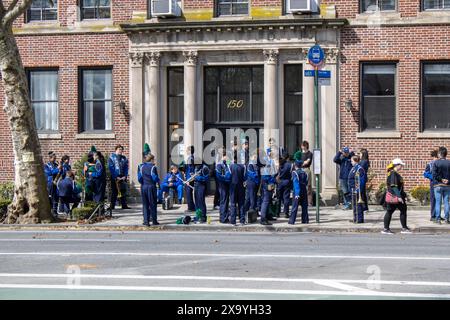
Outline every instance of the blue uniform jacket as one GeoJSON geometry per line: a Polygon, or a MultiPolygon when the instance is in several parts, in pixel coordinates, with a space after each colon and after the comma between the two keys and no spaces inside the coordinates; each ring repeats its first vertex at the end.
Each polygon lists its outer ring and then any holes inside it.
{"type": "Polygon", "coordinates": [[[274,163],[272,159],[266,158],[266,166],[261,169],[261,173],[262,181],[267,184],[275,184],[276,182],[276,178],[275,180],[276,175],[276,171],[275,173],[273,172],[275,169],[274,163]]]}
{"type": "Polygon", "coordinates": [[[305,171],[301,169],[296,170],[291,173],[293,184],[294,197],[301,196],[301,194],[305,195],[307,191],[308,179],[308,177],[305,171]]]}
{"type": "Polygon", "coordinates": [[[450,186],[450,165],[450,160],[446,159],[441,159],[434,161],[432,169],[433,183],[434,185],[445,186],[450,186]],[[449,181],[446,185],[441,181],[445,179],[449,180],[449,181]]]}
{"type": "Polygon", "coordinates": [[[120,156],[120,158],[117,154],[113,153],[108,160],[108,165],[112,180],[113,179],[115,179],[119,177],[128,177],[129,165],[128,159],[124,156],[120,156]]]}
{"type": "Polygon", "coordinates": [[[339,178],[342,179],[347,180],[350,172],[352,168],[351,159],[351,158],[354,154],[352,151],[348,157],[344,157],[342,153],[338,152],[334,158],[334,160],[333,160],[336,164],[340,165],[340,171],[339,178]]]}
{"type": "Polygon", "coordinates": [[[210,171],[207,165],[197,165],[195,168],[195,172],[197,172],[201,173],[195,177],[195,182],[206,183],[209,179],[210,171]]]}
{"type": "Polygon", "coordinates": [[[173,172],[169,172],[165,177],[162,183],[162,185],[170,186],[169,185],[170,181],[171,182],[173,183],[173,187],[177,188],[178,186],[183,185],[183,181],[181,173],[179,172],[176,174],[171,173],[173,172]]]}
{"type": "Polygon", "coordinates": [[[254,182],[255,184],[259,184],[259,179],[260,181],[258,170],[257,164],[249,163],[247,167],[246,174],[246,180],[254,182]]]}
{"type": "Polygon", "coordinates": [[[186,165],[186,180],[187,180],[195,173],[194,156],[192,155],[190,155],[187,160],[186,165]]]}
{"type": "Polygon", "coordinates": [[[280,179],[285,180],[290,180],[291,178],[292,166],[291,162],[287,161],[280,165],[280,166],[278,175],[280,179]]]}
{"type": "Polygon", "coordinates": [[[238,185],[243,184],[246,179],[246,169],[244,164],[233,164],[230,166],[231,174],[231,184],[236,185],[238,185]]]}
{"type": "Polygon", "coordinates": [[[360,164],[360,165],[364,170],[366,173],[367,174],[370,167],[370,163],[369,160],[361,160],[359,164],[360,164]]]}
{"type": "Polygon", "coordinates": [[[65,197],[77,197],[81,192],[81,191],[76,184],[75,181],[68,177],[66,177],[59,182],[57,188],[58,186],[58,192],[60,196],[65,197]]]}
{"type": "Polygon", "coordinates": [[[71,171],[71,165],[67,163],[63,163],[61,173],[60,171],[62,179],[64,179],[65,178],[68,171],[71,171]]]}
{"type": "Polygon", "coordinates": [[[430,161],[432,162],[428,163],[423,174],[423,175],[426,179],[430,180],[430,186],[432,186],[434,185],[432,171],[434,161],[430,161]]]}
{"type": "Polygon", "coordinates": [[[47,185],[50,186],[53,182],[53,180],[60,171],[57,164],[53,162],[48,162],[45,167],[44,169],[46,177],[47,177],[47,185]]]}
{"type": "Polygon", "coordinates": [[[104,168],[100,160],[97,160],[95,166],[95,171],[93,171],[92,176],[94,178],[98,178],[102,177],[105,173],[104,168]]]}
{"type": "Polygon", "coordinates": [[[228,183],[231,181],[231,171],[230,167],[226,162],[222,161],[222,162],[217,163],[215,171],[216,179],[217,177],[218,181],[228,183]]]}
{"type": "Polygon", "coordinates": [[[352,191],[356,192],[359,192],[361,188],[361,191],[365,190],[365,186],[367,181],[366,171],[365,173],[364,169],[358,164],[353,167],[352,168],[349,174],[348,179],[348,185],[350,189],[355,189],[352,191]],[[356,177],[355,177],[357,172],[359,172],[360,176],[360,189],[356,187],[356,177]]]}
{"type": "Polygon", "coordinates": [[[154,185],[160,181],[157,170],[157,167],[151,163],[147,162],[142,164],[138,165],[138,170],[137,174],[138,180],[141,185],[154,185]]]}

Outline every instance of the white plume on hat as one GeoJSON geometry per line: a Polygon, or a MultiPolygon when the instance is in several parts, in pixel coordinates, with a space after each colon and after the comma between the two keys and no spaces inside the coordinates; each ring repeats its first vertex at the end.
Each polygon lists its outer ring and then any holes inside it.
{"type": "Polygon", "coordinates": [[[395,158],[397,159],[394,159],[392,163],[395,165],[403,165],[404,167],[405,163],[399,158],[395,158]]]}

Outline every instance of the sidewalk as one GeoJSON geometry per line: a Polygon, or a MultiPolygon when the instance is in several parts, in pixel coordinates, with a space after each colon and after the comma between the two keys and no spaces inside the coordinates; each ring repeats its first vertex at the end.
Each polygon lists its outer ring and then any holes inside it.
{"type": "MultiPolygon", "coordinates": [[[[315,207],[309,209],[311,223],[307,225],[301,224],[300,214],[295,225],[288,225],[288,219],[282,214],[276,221],[272,221],[273,226],[263,226],[259,224],[259,218],[257,223],[234,227],[228,224],[219,224],[219,210],[212,210],[212,199],[207,199],[208,214],[211,218],[211,224],[201,224],[177,225],[175,221],[185,213],[186,205],[175,205],[172,210],[164,211],[158,204],[158,216],[159,226],[146,227],[142,225],[142,205],[133,205],[131,210],[114,210],[112,219],[110,219],[93,224],[80,224],[76,222],[68,222],[43,225],[0,225],[0,230],[23,230],[30,229],[74,230],[141,231],[149,230],[160,231],[168,230],[189,231],[213,231],[232,232],[236,231],[257,232],[323,232],[346,233],[364,233],[371,232],[378,233],[382,230],[385,211],[379,206],[371,206],[369,212],[365,217],[365,224],[352,224],[352,211],[339,209],[332,207],[322,207],[320,211],[320,224],[316,224],[315,207]]],[[[430,221],[429,209],[410,207],[408,211],[408,226],[413,232],[428,233],[450,233],[450,225],[445,223],[438,225],[430,221]]],[[[398,211],[392,216],[391,229],[395,232],[399,232],[401,228],[398,211]]],[[[192,218],[196,215],[191,213],[192,218]]]]}

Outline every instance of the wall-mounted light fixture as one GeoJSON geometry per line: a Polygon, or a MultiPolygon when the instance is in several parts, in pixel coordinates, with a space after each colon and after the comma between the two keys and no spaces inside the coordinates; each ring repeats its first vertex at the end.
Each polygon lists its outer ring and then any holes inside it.
{"type": "Polygon", "coordinates": [[[348,112],[349,112],[352,110],[353,104],[352,106],[352,101],[351,99],[347,99],[345,103],[345,107],[348,112]]]}
{"type": "Polygon", "coordinates": [[[119,108],[119,112],[123,114],[125,113],[126,109],[126,105],[124,101],[120,101],[117,105],[119,108]]]}

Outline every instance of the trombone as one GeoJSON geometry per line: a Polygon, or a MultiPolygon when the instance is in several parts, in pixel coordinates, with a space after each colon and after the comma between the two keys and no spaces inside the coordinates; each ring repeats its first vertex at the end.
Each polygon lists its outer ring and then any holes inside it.
{"type": "Polygon", "coordinates": [[[117,197],[121,199],[122,197],[122,195],[120,185],[120,180],[121,179],[117,178],[115,180],[117,192],[118,192],[118,196],[117,197]]]}
{"type": "Polygon", "coordinates": [[[358,204],[363,204],[365,203],[362,198],[361,187],[361,175],[358,169],[355,174],[355,187],[358,191],[358,204]]]}

